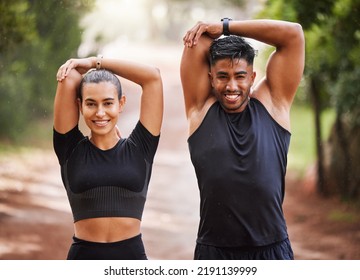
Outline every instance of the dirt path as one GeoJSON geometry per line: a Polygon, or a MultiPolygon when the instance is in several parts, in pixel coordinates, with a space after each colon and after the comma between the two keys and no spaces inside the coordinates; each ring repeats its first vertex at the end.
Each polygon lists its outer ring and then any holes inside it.
{"type": "MultiPolygon", "coordinates": [[[[195,177],[188,153],[186,139],[186,125],[178,73],[180,50],[172,48],[159,52],[167,56],[152,57],[162,71],[165,91],[165,116],[160,145],[156,157],[142,224],[143,238],[149,259],[192,259],[198,220],[198,194],[195,177]]],[[[16,155],[4,155],[0,157],[0,259],[65,259],[73,231],[70,210],[60,176],[58,163],[52,150],[45,151],[33,149],[16,155]]],[[[360,217],[334,199],[323,199],[304,191],[304,182],[296,181],[289,171],[284,210],[288,223],[289,233],[294,249],[296,259],[360,259],[360,217]]],[[[128,120],[119,126],[125,135],[130,131],[137,119],[137,115],[133,109],[138,104],[138,98],[129,94],[127,106],[123,116],[128,120]]],[[[132,53],[127,57],[138,56],[140,52],[134,48],[132,53]]],[[[125,93],[130,91],[131,85],[124,83],[125,93]]]]}

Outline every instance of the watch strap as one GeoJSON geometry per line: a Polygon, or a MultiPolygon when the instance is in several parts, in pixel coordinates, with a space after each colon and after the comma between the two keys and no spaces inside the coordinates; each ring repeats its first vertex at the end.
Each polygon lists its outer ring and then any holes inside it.
{"type": "Polygon", "coordinates": [[[220,20],[223,22],[223,35],[228,36],[230,35],[229,26],[229,21],[233,20],[231,18],[227,18],[227,17],[220,20]]]}

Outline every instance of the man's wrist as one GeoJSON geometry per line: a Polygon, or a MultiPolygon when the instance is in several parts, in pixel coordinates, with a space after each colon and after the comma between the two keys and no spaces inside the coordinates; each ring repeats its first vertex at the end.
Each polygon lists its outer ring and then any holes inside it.
{"type": "Polygon", "coordinates": [[[229,18],[226,17],[226,18],[221,19],[221,20],[223,24],[223,35],[228,36],[230,35],[229,24],[229,22],[233,19],[229,18]]]}

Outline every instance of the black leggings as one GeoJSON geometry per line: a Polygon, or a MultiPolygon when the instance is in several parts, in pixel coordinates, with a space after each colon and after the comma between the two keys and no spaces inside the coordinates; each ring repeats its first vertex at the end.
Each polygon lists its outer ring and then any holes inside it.
{"type": "Polygon", "coordinates": [[[69,250],[67,258],[69,260],[147,260],[147,258],[141,236],[141,234],[136,236],[122,241],[105,243],[85,241],[74,236],[73,238],[73,242],[69,250]]]}

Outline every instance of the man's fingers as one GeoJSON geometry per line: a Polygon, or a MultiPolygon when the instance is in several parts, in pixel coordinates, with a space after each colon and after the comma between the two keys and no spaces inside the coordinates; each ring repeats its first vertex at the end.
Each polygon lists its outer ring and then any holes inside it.
{"type": "Polygon", "coordinates": [[[204,33],[207,31],[207,27],[208,25],[202,22],[198,22],[197,24],[186,33],[183,39],[184,43],[187,47],[191,47],[195,46],[198,42],[199,39],[202,35],[204,33]]]}

